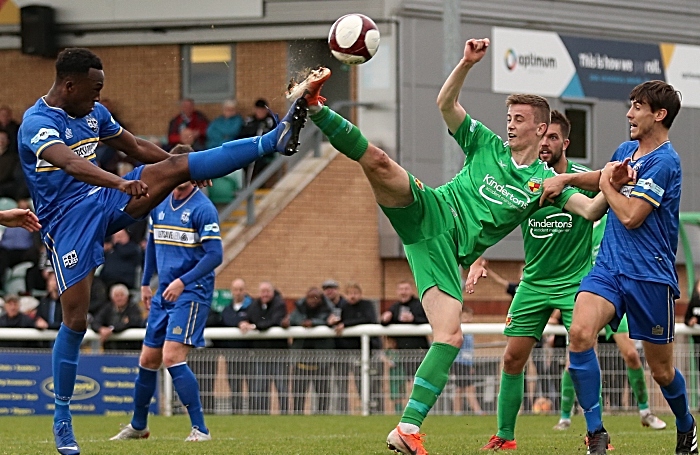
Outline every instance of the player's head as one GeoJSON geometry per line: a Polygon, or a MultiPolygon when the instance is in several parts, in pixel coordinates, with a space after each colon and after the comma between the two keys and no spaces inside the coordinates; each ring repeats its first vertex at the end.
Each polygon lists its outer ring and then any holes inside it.
{"type": "Polygon", "coordinates": [[[540,140],[545,133],[550,120],[550,108],[546,99],[540,96],[525,94],[514,94],[507,97],[506,104],[508,108],[507,123],[508,142],[513,151],[521,151],[538,145],[540,140]]]}
{"type": "MultiPolygon", "coordinates": [[[[179,144],[171,149],[170,154],[173,155],[180,155],[187,154],[193,151],[192,146],[185,144],[179,144]]],[[[189,181],[182,183],[176,187],[176,190],[183,192],[193,187],[193,184],[189,181]]]]}
{"type": "Polygon", "coordinates": [[[655,128],[659,126],[669,130],[681,107],[681,100],[680,93],[664,81],[654,80],[637,85],[630,93],[631,106],[627,114],[630,124],[630,137],[635,140],[642,138],[647,135],[655,128]]]}
{"type": "Polygon", "coordinates": [[[554,109],[551,113],[551,120],[549,125],[545,134],[540,142],[539,156],[541,160],[548,164],[549,167],[554,167],[562,158],[570,142],[568,138],[570,132],[571,126],[570,122],[564,114],[554,109]]]}
{"type": "Polygon", "coordinates": [[[346,284],[346,298],[349,303],[354,305],[355,304],[362,299],[362,290],[359,284],[355,282],[350,282],[346,284]]]}
{"type": "Polygon", "coordinates": [[[61,103],[61,108],[73,117],[82,117],[93,111],[94,103],[100,100],[100,92],[104,84],[104,74],[101,60],[89,50],[84,48],[67,48],[60,53],[56,61],[56,79],[53,87],[60,89],[61,103]]]}

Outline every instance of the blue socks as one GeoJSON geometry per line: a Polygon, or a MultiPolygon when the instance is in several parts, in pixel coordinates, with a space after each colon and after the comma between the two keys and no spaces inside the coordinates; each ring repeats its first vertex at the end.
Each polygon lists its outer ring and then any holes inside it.
{"type": "Polygon", "coordinates": [[[76,332],[61,323],[54,345],[52,355],[52,367],[54,386],[55,403],[54,420],[55,424],[61,421],[71,421],[71,416],[69,408],[70,400],[73,394],[75,385],[80,348],[85,332],[76,332]]]}
{"type": "Polygon", "coordinates": [[[157,370],[152,370],[139,366],[139,372],[135,381],[134,400],[134,414],[131,423],[132,427],[137,430],[142,430],[146,428],[147,424],[148,413],[151,401],[156,389],[157,381],[157,370]]]}
{"type": "Polygon", "coordinates": [[[277,128],[263,135],[264,136],[241,139],[224,143],[222,146],[199,152],[188,153],[188,160],[191,180],[204,180],[222,177],[247,166],[263,156],[276,152],[275,146],[277,135],[277,128]]]}
{"type": "Polygon", "coordinates": [[[173,380],[173,385],[181,401],[187,409],[191,422],[192,427],[197,427],[201,432],[209,434],[209,431],[205,425],[199,392],[199,387],[196,378],[185,362],[168,368],[173,380]]]}
{"type": "Polygon", "coordinates": [[[689,411],[688,404],[685,379],[679,371],[675,368],[675,375],[671,383],[661,388],[662,393],[669,405],[676,418],[676,422],[677,430],[684,433],[690,430],[693,422],[693,418],[689,411]]]}
{"type": "Polygon", "coordinates": [[[602,428],[602,412],[599,401],[601,386],[601,376],[600,369],[594,349],[590,349],[579,353],[575,352],[570,352],[570,365],[569,370],[574,386],[579,403],[583,409],[588,431],[592,433],[602,428]]]}

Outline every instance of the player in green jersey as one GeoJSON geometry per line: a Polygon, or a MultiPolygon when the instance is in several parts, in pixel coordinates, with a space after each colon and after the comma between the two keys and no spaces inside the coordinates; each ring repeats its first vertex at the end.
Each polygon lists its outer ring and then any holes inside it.
{"type": "MultiPolygon", "coordinates": [[[[648,390],[645,380],[643,366],[634,341],[630,338],[626,315],[622,319],[616,333],[606,324],[606,339],[613,338],[621,354],[626,365],[628,380],[637,401],[641,422],[643,426],[658,430],[666,428],[666,423],[651,413],[648,401],[648,390]]],[[[559,430],[568,430],[571,424],[571,414],[574,403],[575,395],[574,386],[568,370],[568,357],[567,364],[561,379],[561,409],[560,420],[552,429],[559,430]]],[[[591,257],[593,265],[598,253],[604,232],[607,215],[593,224],[591,257]]]]}
{"type": "MultiPolygon", "coordinates": [[[[339,151],[359,163],[372,188],[377,202],[388,217],[401,239],[433,332],[433,342],[416,374],[411,395],[399,424],[387,437],[388,448],[397,452],[414,455],[427,454],[419,431],[420,426],[446,385],[450,369],[463,340],[460,324],[462,301],[460,265],[468,266],[487,248],[496,243],[539,208],[540,184],[554,173],[538,160],[539,143],[549,124],[549,105],[543,97],[529,95],[515,95],[508,98],[508,143],[477,121],[471,118],[457,100],[461,87],[471,67],[482,59],[488,49],[489,39],[466,41],[463,57],[443,86],[438,97],[438,105],[449,129],[465,153],[464,169],[448,183],[436,189],[427,187],[377,147],[369,143],[355,126],[323,105],[320,88],[331,72],[324,68],[314,70],[306,80],[289,88],[289,98],[305,97],[309,106],[310,117],[339,151]]],[[[592,220],[601,217],[606,207],[603,198],[590,199],[572,189],[562,193],[556,201],[557,205],[592,220]]]]}

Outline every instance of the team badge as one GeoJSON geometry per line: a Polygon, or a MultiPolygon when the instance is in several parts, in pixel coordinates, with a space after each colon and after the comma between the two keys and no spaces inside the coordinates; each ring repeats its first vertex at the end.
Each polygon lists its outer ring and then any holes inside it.
{"type": "Polygon", "coordinates": [[[418,178],[414,177],[414,181],[416,185],[419,190],[424,191],[424,186],[423,184],[418,178]]]}
{"type": "Polygon", "coordinates": [[[65,134],[66,139],[70,139],[73,138],[73,134],[71,129],[66,127],[65,134]]]}
{"type": "Polygon", "coordinates": [[[182,225],[183,224],[187,224],[189,221],[191,212],[189,211],[191,210],[185,210],[182,215],[181,218],[182,225]]]}
{"type": "Polygon", "coordinates": [[[651,331],[652,331],[652,335],[658,336],[662,336],[664,332],[664,328],[662,326],[658,325],[654,327],[653,327],[651,331]]]}
{"type": "Polygon", "coordinates": [[[99,131],[98,130],[98,120],[91,116],[87,116],[86,119],[88,126],[95,132],[99,131]]]}
{"type": "Polygon", "coordinates": [[[161,212],[159,212],[158,216],[158,220],[160,221],[164,220],[165,214],[162,210],[161,212]]]}
{"type": "Polygon", "coordinates": [[[172,333],[176,335],[181,335],[182,333],[182,328],[180,326],[176,326],[173,330],[172,333]]]}
{"type": "Polygon", "coordinates": [[[67,268],[71,268],[78,264],[78,259],[79,261],[77,254],[75,250],[72,250],[66,254],[62,256],[62,260],[65,267],[67,268]]]}
{"type": "Polygon", "coordinates": [[[530,192],[534,193],[538,191],[540,189],[542,181],[540,178],[536,178],[532,177],[528,182],[527,185],[530,192]]]}
{"type": "Polygon", "coordinates": [[[512,323],[512,314],[510,313],[508,313],[506,318],[505,325],[506,327],[510,327],[512,323]]]}

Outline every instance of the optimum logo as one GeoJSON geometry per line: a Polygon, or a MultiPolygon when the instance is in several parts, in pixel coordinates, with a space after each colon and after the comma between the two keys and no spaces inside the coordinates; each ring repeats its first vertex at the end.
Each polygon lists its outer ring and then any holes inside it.
{"type": "MultiPolygon", "coordinates": [[[[89,399],[97,395],[100,390],[100,385],[96,380],[82,375],[77,375],[73,395],[71,398],[72,401],[89,399]]],[[[47,377],[41,384],[41,391],[48,396],[54,397],[54,386],[53,377],[47,377]]]]}
{"type": "Polygon", "coordinates": [[[557,59],[554,57],[542,56],[532,53],[519,55],[511,48],[506,51],[504,61],[506,66],[509,71],[514,71],[519,65],[524,69],[530,68],[547,69],[553,69],[557,68],[557,59]]]}
{"type": "Polygon", "coordinates": [[[557,214],[548,215],[543,221],[533,220],[532,218],[528,219],[528,226],[530,234],[533,238],[547,238],[552,236],[556,233],[567,232],[572,228],[573,224],[571,215],[567,213],[555,213],[557,214]]]}
{"type": "Polygon", "coordinates": [[[528,205],[530,201],[528,195],[522,190],[513,186],[500,184],[494,177],[487,173],[483,180],[483,184],[479,189],[479,193],[487,200],[496,204],[501,205],[505,202],[512,207],[515,207],[519,209],[525,209],[528,205]]]}

